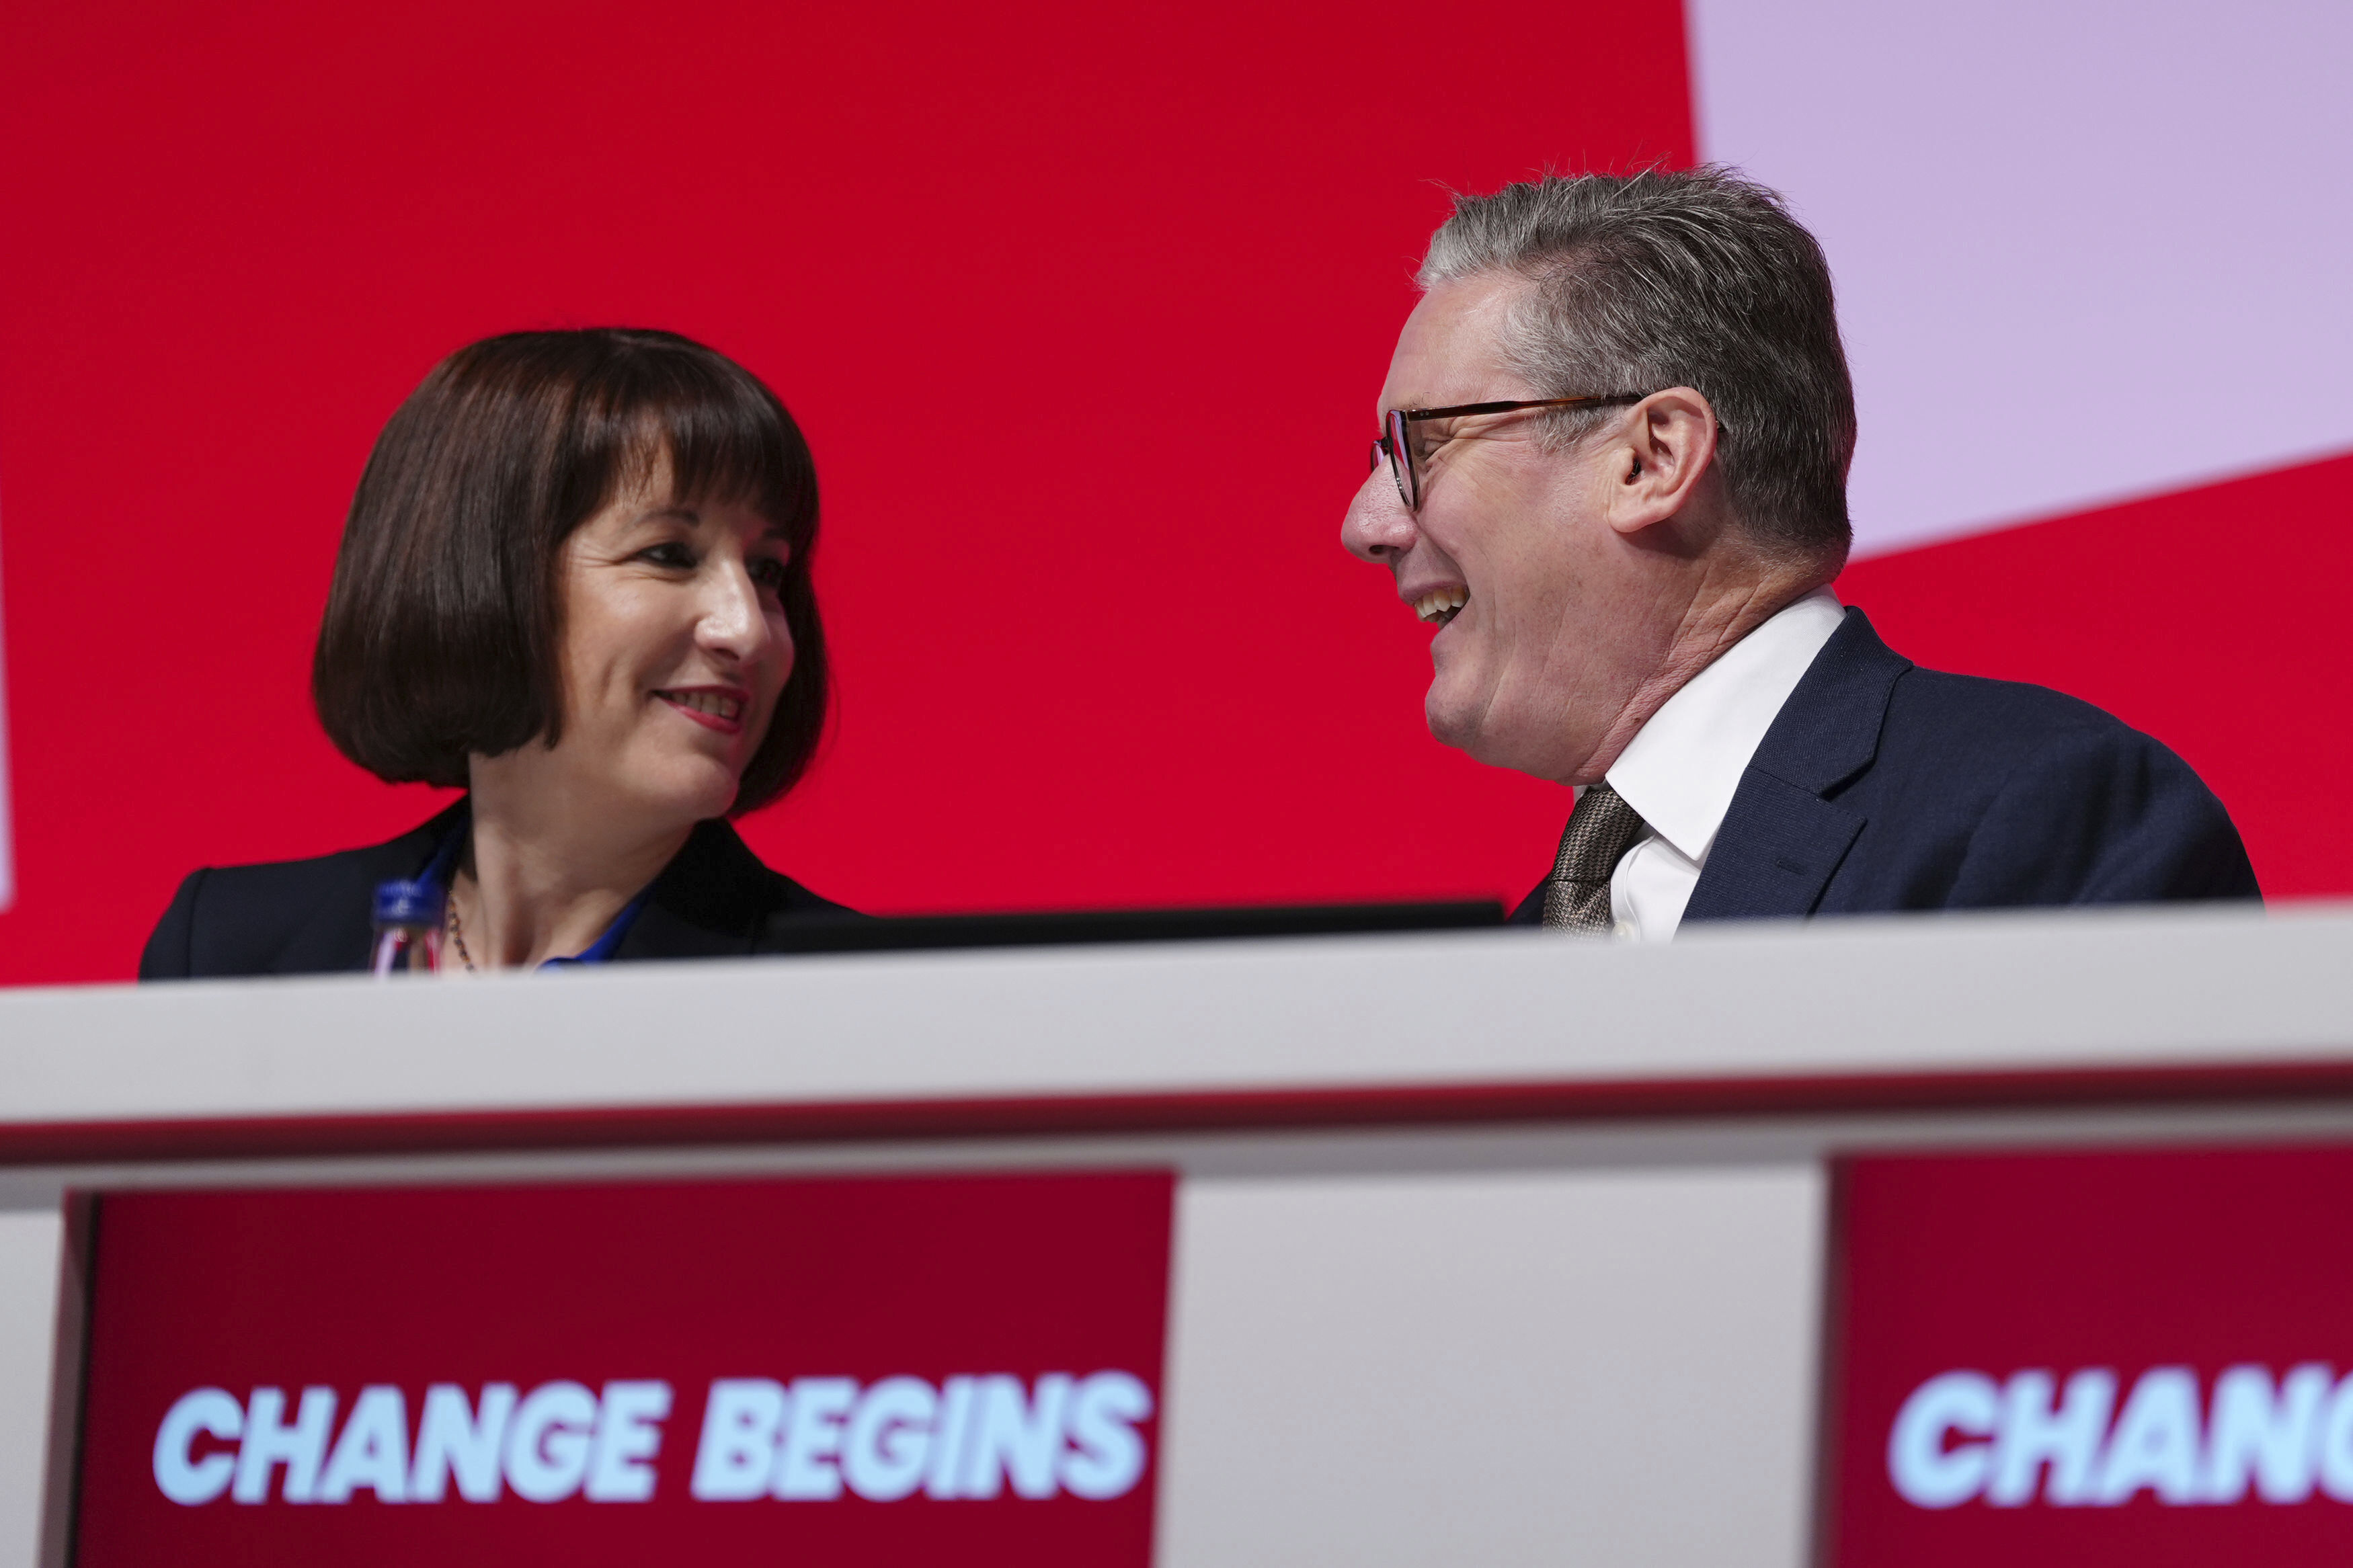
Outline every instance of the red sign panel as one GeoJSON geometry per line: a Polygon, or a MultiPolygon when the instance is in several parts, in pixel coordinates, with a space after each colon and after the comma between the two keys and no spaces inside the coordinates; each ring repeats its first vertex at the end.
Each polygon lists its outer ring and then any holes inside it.
{"type": "Polygon", "coordinates": [[[2353,1552],[2353,1149],[2261,1150],[1854,1160],[1841,1167],[1826,1561],[1841,1568],[2035,1568],[2091,1563],[2339,1564],[2353,1552]]]}
{"type": "Polygon", "coordinates": [[[1096,1565],[1149,1563],[1173,1178],[1165,1173],[134,1194],[104,1198],[100,1212],[75,1561],[85,1568],[150,1564],[762,1562],[1096,1565]]]}

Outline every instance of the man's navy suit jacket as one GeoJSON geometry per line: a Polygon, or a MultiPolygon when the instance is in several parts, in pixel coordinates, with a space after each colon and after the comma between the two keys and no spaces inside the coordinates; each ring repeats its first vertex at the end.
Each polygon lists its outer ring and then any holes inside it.
{"type": "MultiPolygon", "coordinates": [[[[2090,705],[2043,688],[1924,670],[1885,647],[1861,611],[1852,608],[1791,693],[1743,774],[1683,917],[1687,921],[1919,910],[2260,898],[2253,866],[2221,803],[2169,749],[2090,705]]],[[[1541,920],[1541,887],[1512,916],[1519,923],[1541,920]]]]}

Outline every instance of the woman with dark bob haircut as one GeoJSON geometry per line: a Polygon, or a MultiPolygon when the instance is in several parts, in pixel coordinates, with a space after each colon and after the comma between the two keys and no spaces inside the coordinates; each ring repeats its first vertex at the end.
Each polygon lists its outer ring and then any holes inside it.
{"type": "Polygon", "coordinates": [[[304,861],[199,870],[186,878],[146,946],[142,978],[356,971],[371,966],[376,889],[388,881],[419,882],[438,904],[444,973],[755,952],[776,916],[847,913],[759,862],[725,820],[775,801],[805,772],[828,713],[828,666],[809,570],[818,500],[808,448],[779,399],[751,374],[716,352],[667,331],[595,330],[506,334],[461,349],[435,368],[384,429],[362,478],[345,527],[312,668],[313,698],[324,730],[346,756],[384,780],[466,788],[468,796],[413,831],[379,846],[304,861]]]}

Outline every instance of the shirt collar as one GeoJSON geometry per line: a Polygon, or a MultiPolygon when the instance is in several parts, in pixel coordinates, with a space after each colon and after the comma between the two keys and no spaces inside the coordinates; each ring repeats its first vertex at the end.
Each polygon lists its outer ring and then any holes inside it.
{"type": "Polygon", "coordinates": [[[1703,864],[1751,758],[1791,692],[1843,619],[1843,611],[1832,591],[1823,586],[1782,608],[1685,683],[1649,720],[1606,774],[1609,783],[1655,832],[1694,864],[1703,864]]]}

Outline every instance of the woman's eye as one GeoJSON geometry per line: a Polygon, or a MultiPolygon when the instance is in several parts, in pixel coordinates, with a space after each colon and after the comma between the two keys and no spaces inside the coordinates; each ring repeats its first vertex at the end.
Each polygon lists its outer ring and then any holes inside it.
{"type": "Polygon", "coordinates": [[[660,566],[681,569],[691,569],[697,563],[691,552],[685,545],[673,542],[665,542],[639,552],[638,558],[660,566]]]}
{"type": "Polygon", "coordinates": [[[773,558],[760,558],[751,563],[750,574],[757,585],[769,591],[781,592],[787,575],[787,566],[783,561],[773,558]]]}

